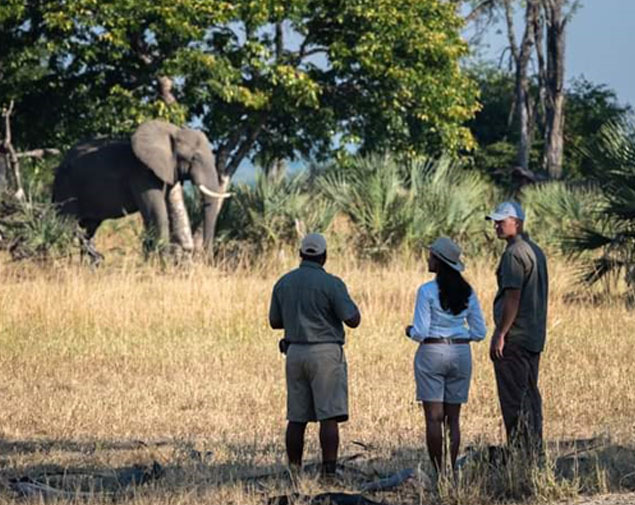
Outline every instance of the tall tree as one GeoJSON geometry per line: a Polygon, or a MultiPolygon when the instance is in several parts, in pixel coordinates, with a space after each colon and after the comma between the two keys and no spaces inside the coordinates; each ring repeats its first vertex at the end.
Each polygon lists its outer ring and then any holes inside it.
{"type": "Polygon", "coordinates": [[[216,146],[220,174],[230,177],[245,156],[259,154],[273,157],[330,156],[351,143],[363,151],[388,148],[402,151],[445,150],[456,151],[472,146],[469,131],[461,125],[477,109],[476,88],[461,71],[457,62],[468,50],[459,33],[463,21],[447,3],[437,0],[274,0],[270,2],[173,0],[94,0],[18,2],[13,0],[0,8],[0,32],[8,47],[29,47],[29,58],[0,55],[0,69],[3,73],[2,96],[16,97],[16,107],[25,117],[38,117],[38,123],[24,121],[17,130],[21,139],[46,136],[65,144],[89,134],[127,133],[146,116],[162,116],[176,121],[200,123],[216,146]],[[18,82],[18,75],[31,74],[18,82]]]}
{"type": "MultiPolygon", "coordinates": [[[[508,116],[514,100],[515,76],[512,72],[499,68],[494,65],[480,65],[469,68],[473,79],[479,84],[481,109],[468,124],[479,146],[474,157],[476,166],[503,184],[508,184],[512,175],[507,168],[514,165],[517,156],[518,130],[509,128],[508,116]]],[[[632,112],[631,106],[620,104],[615,91],[602,84],[593,83],[584,79],[573,79],[565,90],[564,113],[567,119],[564,125],[564,144],[563,165],[566,169],[563,174],[570,179],[589,177],[594,172],[588,158],[582,154],[588,142],[595,142],[602,125],[608,122],[618,123],[625,120],[632,112]]],[[[535,137],[530,154],[530,168],[538,176],[547,174],[540,173],[543,160],[546,125],[543,121],[536,121],[535,130],[535,137]]],[[[530,83],[530,94],[538,98],[540,85],[537,76],[533,76],[530,83]]]]}
{"type": "Polygon", "coordinates": [[[563,154],[564,150],[565,96],[564,84],[566,39],[565,32],[567,23],[580,4],[579,0],[572,2],[565,0],[541,0],[546,26],[546,38],[545,43],[547,56],[546,61],[545,98],[546,126],[545,131],[544,168],[552,178],[560,178],[562,174],[563,154]],[[564,7],[571,2],[569,11],[565,12],[564,7]]]}
{"type": "Polygon", "coordinates": [[[498,17],[492,14],[497,8],[502,10],[509,42],[510,57],[515,73],[516,85],[513,106],[518,132],[517,164],[525,170],[529,167],[529,154],[532,147],[534,126],[537,120],[542,123],[544,134],[544,142],[541,168],[553,178],[561,178],[564,151],[565,97],[564,83],[565,67],[566,26],[580,4],[580,0],[527,0],[523,2],[512,0],[482,0],[478,2],[469,2],[473,7],[465,19],[472,21],[485,19],[492,23],[498,22],[498,17]],[[523,34],[521,43],[517,45],[514,15],[519,5],[524,6],[523,34]],[[530,90],[529,64],[533,57],[536,63],[537,95],[533,97],[530,90]]]}
{"type": "Polygon", "coordinates": [[[459,60],[468,50],[459,33],[464,22],[451,5],[439,0],[272,0],[264,3],[245,0],[100,0],[43,0],[23,2],[12,0],[0,7],[0,35],[20,58],[0,54],[0,72],[4,72],[0,95],[16,98],[16,138],[25,144],[44,139],[67,145],[79,138],[97,134],[126,134],[147,117],[162,117],[177,123],[188,122],[202,127],[214,144],[221,187],[227,186],[242,160],[249,156],[272,160],[302,156],[320,158],[343,154],[352,148],[362,152],[388,150],[415,154],[419,152],[456,152],[473,147],[473,139],[463,123],[477,111],[476,86],[460,71],[459,60]]]}
{"type": "Polygon", "coordinates": [[[535,42],[535,21],[538,15],[539,0],[527,0],[525,10],[525,24],[524,31],[520,45],[517,45],[514,28],[512,0],[502,0],[505,11],[505,15],[510,52],[515,66],[515,99],[514,103],[517,116],[519,135],[517,162],[520,167],[526,171],[529,167],[529,154],[531,149],[533,124],[533,114],[534,110],[532,97],[529,92],[529,82],[528,67],[535,42]]]}

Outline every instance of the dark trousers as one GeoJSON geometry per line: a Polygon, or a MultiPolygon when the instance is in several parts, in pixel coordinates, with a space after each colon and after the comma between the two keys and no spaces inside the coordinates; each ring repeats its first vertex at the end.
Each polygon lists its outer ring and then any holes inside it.
{"type": "Polygon", "coordinates": [[[542,446],[542,401],[538,386],[538,377],[540,353],[530,351],[519,345],[509,341],[503,348],[503,358],[494,361],[494,367],[500,404],[509,444],[513,445],[517,444],[528,449],[534,448],[540,451],[542,446]]]}

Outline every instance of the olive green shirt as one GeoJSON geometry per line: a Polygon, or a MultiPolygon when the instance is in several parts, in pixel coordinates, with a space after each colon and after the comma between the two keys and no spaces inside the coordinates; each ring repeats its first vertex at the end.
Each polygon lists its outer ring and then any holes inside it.
{"type": "Polygon", "coordinates": [[[529,239],[527,233],[517,236],[509,242],[503,254],[496,272],[498,285],[498,290],[494,302],[494,323],[498,328],[502,322],[503,306],[503,294],[505,289],[520,289],[520,301],[518,313],[506,337],[507,341],[517,343],[532,352],[543,352],[546,338],[546,327],[548,296],[548,275],[546,258],[539,246],[529,239]]]}
{"type": "Polygon", "coordinates": [[[349,296],[345,283],[337,277],[328,273],[317,263],[304,260],[299,267],[281,277],[273,288],[269,315],[270,321],[281,321],[285,334],[285,339],[291,343],[311,344],[316,343],[344,343],[345,334],[342,322],[351,319],[358,312],[358,308],[349,296]]]}

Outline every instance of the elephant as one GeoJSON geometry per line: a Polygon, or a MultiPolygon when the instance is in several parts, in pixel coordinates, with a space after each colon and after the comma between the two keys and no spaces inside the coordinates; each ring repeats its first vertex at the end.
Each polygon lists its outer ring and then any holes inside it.
{"type": "Polygon", "coordinates": [[[129,140],[97,139],[77,143],[67,154],[55,171],[53,200],[62,215],[75,216],[83,233],[82,240],[89,254],[95,259],[98,254],[92,246],[92,240],[99,226],[105,219],[118,218],[139,211],[142,215],[147,239],[146,248],[154,248],[159,242],[166,243],[180,231],[191,237],[181,244],[185,250],[194,248],[189,223],[183,202],[180,181],[189,180],[201,191],[204,206],[203,245],[207,252],[211,251],[216,221],[222,202],[229,194],[219,192],[220,184],[214,157],[205,134],[197,130],[178,127],[165,121],[151,120],[140,125],[129,140]],[[180,223],[173,222],[173,215],[184,217],[180,223]]]}

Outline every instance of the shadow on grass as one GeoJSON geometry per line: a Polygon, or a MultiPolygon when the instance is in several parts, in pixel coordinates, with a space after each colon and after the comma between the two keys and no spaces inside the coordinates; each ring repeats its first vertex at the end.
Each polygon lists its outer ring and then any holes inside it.
{"type": "Polygon", "coordinates": [[[255,501],[266,501],[269,497],[296,496],[299,489],[309,501],[318,495],[330,499],[324,492],[348,493],[346,500],[362,495],[372,501],[386,503],[423,503],[434,502],[444,504],[468,503],[475,504],[533,499],[550,500],[565,499],[580,494],[635,491],[635,448],[616,444],[600,439],[561,441],[547,444],[547,458],[541,465],[530,465],[522,456],[500,457],[504,449],[493,446],[468,447],[463,455],[461,470],[457,482],[440,480],[438,486],[432,484],[431,474],[424,447],[400,447],[388,454],[376,455],[373,446],[368,446],[341,460],[336,481],[325,484],[319,480],[319,463],[307,463],[303,477],[310,485],[299,488],[290,478],[282,462],[258,463],[264,453],[282,452],[282,448],[270,446],[225,446],[223,452],[237,455],[237,461],[220,461],[212,451],[201,450],[186,442],[175,440],[147,442],[136,440],[79,441],[67,440],[0,440],[0,496],[33,495],[42,497],[126,499],[138,495],[158,496],[188,494],[201,495],[224,488],[239,489],[256,496],[255,501]],[[112,457],[110,463],[104,463],[112,453],[125,453],[124,458],[112,457]],[[407,469],[412,471],[403,479],[393,477],[407,469]],[[386,486],[367,486],[385,481],[386,486]]]}

